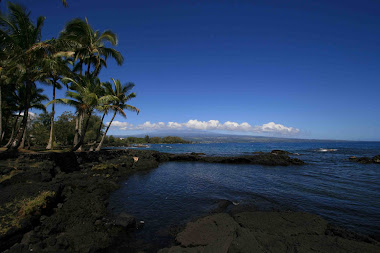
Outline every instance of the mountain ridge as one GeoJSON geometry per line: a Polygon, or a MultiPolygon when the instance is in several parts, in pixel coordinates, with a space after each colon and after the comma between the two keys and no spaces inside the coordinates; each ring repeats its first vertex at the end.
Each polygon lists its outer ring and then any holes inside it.
{"type": "Polygon", "coordinates": [[[216,133],[204,132],[149,132],[149,133],[134,135],[114,135],[114,137],[124,138],[129,137],[143,137],[147,135],[151,137],[155,137],[176,136],[188,141],[199,143],[246,143],[255,142],[259,143],[280,142],[347,142],[347,140],[340,140],[318,139],[303,139],[299,138],[279,137],[256,136],[246,135],[237,135],[216,133]]]}

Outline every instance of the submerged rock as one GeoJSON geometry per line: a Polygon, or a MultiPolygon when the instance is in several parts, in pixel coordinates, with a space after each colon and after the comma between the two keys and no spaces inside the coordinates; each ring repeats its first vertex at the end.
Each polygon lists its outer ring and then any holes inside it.
{"type": "Polygon", "coordinates": [[[229,200],[223,199],[222,200],[218,200],[216,204],[216,207],[210,211],[212,212],[210,213],[218,213],[226,211],[227,207],[230,207],[228,206],[233,205],[233,202],[229,200]]]}
{"type": "Polygon", "coordinates": [[[228,252],[232,253],[237,252],[301,252],[379,252],[380,247],[377,242],[370,243],[354,240],[346,239],[342,237],[327,234],[328,228],[328,222],[318,216],[310,214],[298,212],[244,212],[232,215],[224,213],[220,213],[201,218],[196,221],[188,223],[185,229],[176,236],[176,240],[179,245],[163,249],[158,252],[163,253],[190,252],[228,252]]]}

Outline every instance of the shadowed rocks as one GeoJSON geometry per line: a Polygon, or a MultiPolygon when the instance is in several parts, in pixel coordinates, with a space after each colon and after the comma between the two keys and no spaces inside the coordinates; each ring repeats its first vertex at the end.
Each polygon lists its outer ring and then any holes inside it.
{"type": "Polygon", "coordinates": [[[253,155],[235,156],[222,157],[216,156],[203,156],[188,154],[181,154],[169,155],[168,158],[171,161],[192,161],[212,163],[220,163],[241,164],[252,164],[272,166],[282,166],[297,165],[301,165],[305,164],[303,161],[297,158],[290,158],[287,154],[277,153],[258,153],[253,155]]]}
{"type": "Polygon", "coordinates": [[[379,243],[373,240],[369,243],[345,238],[330,234],[328,224],[325,220],[318,216],[306,213],[296,212],[243,212],[237,214],[231,215],[224,213],[215,214],[201,218],[193,222],[188,223],[183,231],[176,236],[177,246],[160,250],[159,253],[194,252],[244,252],[335,252],[379,252],[380,248],[379,243]]]}

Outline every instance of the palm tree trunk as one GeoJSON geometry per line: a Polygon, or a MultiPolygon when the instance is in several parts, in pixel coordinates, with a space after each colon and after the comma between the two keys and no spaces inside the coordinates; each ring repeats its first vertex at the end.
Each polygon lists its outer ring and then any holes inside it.
{"type": "MultiPolygon", "coordinates": [[[[11,135],[6,145],[4,145],[4,148],[9,148],[12,142],[15,130],[15,127],[13,128],[12,129],[11,135]]],[[[18,120],[16,117],[16,124],[18,120]]]]}
{"type": "Polygon", "coordinates": [[[96,135],[96,137],[93,144],[91,146],[89,151],[93,151],[94,150],[94,146],[95,146],[100,136],[100,132],[103,124],[104,118],[106,114],[106,112],[104,112],[104,113],[101,120],[99,127],[97,130],[96,135]]]}
{"type": "Polygon", "coordinates": [[[117,111],[115,110],[114,114],[104,133],[100,142],[97,148],[96,147],[96,151],[100,151],[106,135],[116,115],[117,111]]]}
{"type": "Polygon", "coordinates": [[[2,120],[2,93],[1,86],[2,86],[0,83],[0,143],[1,143],[3,135],[2,132],[3,134],[3,129],[2,125],[3,127],[2,120]]]}
{"type": "Polygon", "coordinates": [[[80,63],[80,74],[82,77],[83,67],[83,61],[81,58],[80,63]]]}
{"type": "Polygon", "coordinates": [[[14,125],[12,129],[11,135],[6,145],[4,146],[5,148],[9,148],[13,140],[14,134],[16,131],[17,126],[19,117],[20,117],[21,112],[19,112],[19,113],[16,117],[14,125]]]}
{"type": "Polygon", "coordinates": [[[25,97],[26,95],[25,101],[25,105],[23,118],[21,122],[20,128],[19,128],[16,136],[10,148],[8,149],[13,150],[14,150],[18,149],[21,143],[23,135],[24,135],[24,130],[26,129],[28,121],[29,110],[30,104],[30,95],[33,83],[34,82],[28,81],[26,83],[26,88],[25,97]]]}
{"type": "MultiPolygon", "coordinates": [[[[89,112],[88,115],[88,117],[85,123],[82,131],[79,137],[79,141],[78,144],[73,147],[72,151],[82,151],[82,147],[83,145],[84,139],[88,126],[91,116],[91,112],[89,112]]],[[[84,118],[84,114],[83,112],[82,121],[84,118]]]]}
{"type": "Polygon", "coordinates": [[[91,58],[90,56],[89,60],[87,72],[87,75],[90,76],[90,72],[91,62],[91,58]]]}
{"type": "Polygon", "coordinates": [[[25,147],[25,142],[27,135],[26,136],[27,132],[27,130],[25,127],[24,131],[23,136],[21,143],[19,147],[19,149],[24,149],[25,147]]]}
{"type": "Polygon", "coordinates": [[[81,112],[77,111],[77,115],[75,121],[75,133],[73,142],[73,146],[76,146],[79,140],[79,127],[80,117],[80,113],[81,112]]]}
{"type": "MultiPolygon", "coordinates": [[[[54,143],[55,139],[54,132],[54,123],[55,107],[55,103],[53,102],[52,104],[52,111],[51,120],[50,135],[47,147],[45,148],[49,150],[54,148],[54,143]]],[[[56,82],[56,80],[55,79],[53,82],[53,100],[54,102],[55,98],[56,82]]]]}
{"type": "MultiPolygon", "coordinates": [[[[85,111],[81,112],[79,116],[78,131],[78,136],[77,145],[79,144],[83,131],[83,126],[84,116],[84,112],[85,111]]],[[[82,148],[80,144],[78,150],[81,151],[82,151],[82,148]]]]}
{"type": "MultiPolygon", "coordinates": [[[[1,134],[0,141],[0,145],[4,139],[5,133],[6,132],[5,129],[4,129],[1,134]]],[[[9,117],[10,116],[6,117],[5,122],[5,124],[3,125],[7,126],[9,121],[9,117]]]]}

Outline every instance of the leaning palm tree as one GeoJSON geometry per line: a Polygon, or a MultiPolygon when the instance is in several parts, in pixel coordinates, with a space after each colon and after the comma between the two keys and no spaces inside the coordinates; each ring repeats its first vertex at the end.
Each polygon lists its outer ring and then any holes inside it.
{"type": "Polygon", "coordinates": [[[96,151],[99,151],[101,148],[108,131],[117,113],[121,115],[126,118],[126,114],[124,110],[129,110],[134,112],[139,113],[139,109],[126,103],[131,99],[136,97],[136,93],[130,93],[131,89],[135,86],[133,83],[126,83],[123,86],[119,80],[112,79],[113,83],[113,88],[111,83],[108,82],[104,84],[106,90],[108,94],[112,94],[116,98],[112,102],[112,108],[114,112],[113,116],[106,129],[98,146],[97,145],[96,151]]]}
{"type": "Polygon", "coordinates": [[[23,136],[24,130],[27,126],[28,116],[30,105],[30,95],[35,81],[37,81],[40,77],[38,64],[44,53],[44,52],[50,45],[41,41],[41,32],[45,18],[39,16],[35,25],[30,18],[30,12],[28,12],[20,5],[8,2],[9,15],[0,15],[0,51],[5,52],[10,62],[10,64],[6,66],[6,71],[16,73],[18,77],[17,83],[25,86],[26,94],[24,104],[24,113],[20,127],[12,144],[11,149],[17,149],[19,146],[23,136]]]}
{"type": "MultiPolygon", "coordinates": [[[[104,119],[107,114],[108,116],[108,114],[112,107],[112,101],[105,101],[105,102],[97,106],[96,110],[103,114],[102,115],[102,116],[97,129],[96,130],[96,135],[94,140],[90,147],[89,151],[94,151],[96,145],[101,134],[101,131],[104,125],[104,119]]],[[[112,93],[111,93],[105,89],[103,89],[103,96],[111,96],[114,94],[112,93]]],[[[103,82],[103,86],[105,85],[103,82]]]]}
{"type": "Polygon", "coordinates": [[[112,96],[102,96],[103,92],[103,87],[99,79],[100,78],[89,76],[77,76],[75,80],[70,78],[66,78],[63,80],[71,82],[71,90],[66,92],[67,99],[58,99],[50,101],[48,105],[52,103],[61,103],[70,105],[75,107],[77,111],[77,118],[76,131],[75,133],[77,141],[73,143],[75,144],[71,151],[82,150],[82,147],[90,118],[93,112],[98,105],[106,101],[116,99],[112,96]],[[86,122],[83,121],[87,115],[86,122]]]}
{"type": "Polygon", "coordinates": [[[67,23],[59,38],[64,41],[70,41],[74,44],[76,44],[74,61],[79,61],[73,70],[78,70],[80,74],[83,74],[83,65],[86,64],[87,68],[86,74],[90,75],[91,66],[95,67],[92,74],[97,75],[99,72],[101,67],[106,65],[106,61],[109,56],[116,60],[117,64],[120,65],[123,63],[124,59],[120,52],[112,48],[105,46],[105,43],[109,43],[113,46],[117,46],[117,38],[116,34],[109,30],[107,30],[102,33],[98,31],[94,31],[87,21],[77,18],[67,23]]]}
{"type": "MultiPolygon", "coordinates": [[[[42,94],[44,90],[35,86],[32,89],[30,96],[30,102],[29,109],[34,109],[41,110],[44,112],[46,112],[46,108],[43,104],[42,102],[49,100],[47,96],[42,94]]],[[[28,128],[27,126],[24,130],[23,137],[21,142],[19,148],[22,149],[25,147],[25,142],[27,138],[27,134],[28,128]]]]}

